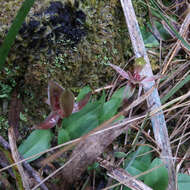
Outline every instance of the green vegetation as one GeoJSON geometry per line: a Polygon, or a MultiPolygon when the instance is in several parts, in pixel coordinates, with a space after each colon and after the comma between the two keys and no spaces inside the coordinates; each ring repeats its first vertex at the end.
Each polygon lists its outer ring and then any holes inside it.
{"type": "MultiPolygon", "coordinates": [[[[154,190],[166,190],[168,185],[168,173],[162,162],[158,157],[159,147],[153,140],[149,118],[149,110],[144,102],[126,112],[119,112],[132,102],[137,99],[141,91],[142,81],[149,82],[155,78],[149,78],[140,74],[145,64],[145,60],[141,57],[137,58],[133,57],[132,48],[120,2],[116,0],[84,0],[77,3],[72,0],[66,0],[62,2],[54,1],[53,6],[51,1],[21,0],[17,1],[11,0],[7,2],[0,0],[3,8],[0,12],[5,18],[0,18],[0,134],[8,140],[7,131],[9,127],[8,116],[11,109],[17,111],[15,107],[11,108],[9,103],[13,98],[12,94],[15,88],[18,92],[17,97],[22,103],[22,109],[18,111],[18,118],[20,136],[17,140],[19,152],[25,158],[35,155],[54,147],[84,136],[105,122],[112,118],[112,124],[117,121],[122,122],[125,118],[141,117],[147,114],[146,118],[132,122],[126,135],[122,134],[105,152],[101,152],[104,160],[112,160],[115,166],[120,167],[143,182],[154,190]],[[111,84],[115,84],[108,91],[104,89],[98,93],[94,90],[111,84]],[[51,81],[57,85],[53,91],[49,89],[47,95],[47,84],[51,81]],[[57,20],[64,11],[68,14],[64,17],[66,24],[57,20]],[[118,112],[122,113],[117,119],[113,118],[118,112]],[[121,75],[115,83],[115,76],[121,75]],[[14,7],[20,11],[10,10],[14,7]],[[89,99],[82,101],[90,94],[89,99]],[[10,15],[3,14],[8,14],[5,10],[10,11],[10,15]],[[13,22],[12,17],[17,14],[13,22]],[[157,149],[157,154],[152,150],[157,149]],[[51,111],[49,116],[46,114],[51,111]],[[35,25],[33,29],[29,29],[35,25]],[[157,147],[153,149],[149,147],[157,147]]],[[[158,87],[162,104],[166,103],[174,98],[185,94],[188,90],[190,79],[188,58],[189,40],[179,32],[185,16],[181,10],[186,9],[181,5],[175,4],[176,10],[168,6],[168,2],[151,0],[149,4],[137,0],[133,1],[143,38],[152,66],[153,73],[161,75],[154,79],[159,80],[158,87]],[[170,50],[178,44],[180,48],[170,54],[170,50]]],[[[172,134],[170,138],[173,149],[179,159],[182,169],[178,173],[178,190],[188,190],[190,185],[190,177],[184,173],[179,173],[188,170],[187,162],[184,158],[189,145],[187,134],[188,134],[189,117],[188,108],[180,105],[176,108],[170,105],[171,110],[165,114],[169,131],[172,134]]],[[[96,186],[101,183],[108,183],[108,177],[96,162],[89,167],[85,175],[89,176],[83,185],[96,186]],[[97,181],[90,181],[92,172],[97,181]]],[[[55,167],[65,164],[69,157],[70,152],[65,152],[64,156],[55,161],[55,167]]],[[[18,182],[17,187],[23,189],[19,172],[14,167],[13,172],[18,182]]],[[[8,151],[0,147],[1,152],[5,155],[9,163],[14,163],[8,151]]],[[[35,165],[36,161],[41,155],[37,156],[27,161],[35,165]]],[[[111,188],[117,190],[121,189],[121,183],[116,186],[111,188]]],[[[58,177],[51,181],[56,184],[60,182],[58,177]]],[[[1,177],[9,180],[8,173],[1,177]]],[[[117,185],[113,179],[109,184],[117,185]]],[[[130,189],[123,186],[124,190],[130,189]]],[[[16,183],[12,186],[16,187],[16,183]]]]}

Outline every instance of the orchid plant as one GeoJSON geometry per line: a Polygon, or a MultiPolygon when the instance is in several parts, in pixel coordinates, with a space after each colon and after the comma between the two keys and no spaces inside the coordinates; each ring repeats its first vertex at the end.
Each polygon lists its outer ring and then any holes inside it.
{"type": "Polygon", "coordinates": [[[90,98],[91,94],[92,93],[88,93],[83,99],[78,102],[75,102],[75,98],[73,94],[70,90],[66,90],[63,88],[57,83],[53,81],[49,81],[48,88],[48,97],[47,104],[50,105],[51,109],[51,111],[47,118],[41,123],[33,127],[36,129],[47,129],[52,128],[62,120],[63,118],[68,117],[73,113],[80,111],[88,102],[90,98]]]}

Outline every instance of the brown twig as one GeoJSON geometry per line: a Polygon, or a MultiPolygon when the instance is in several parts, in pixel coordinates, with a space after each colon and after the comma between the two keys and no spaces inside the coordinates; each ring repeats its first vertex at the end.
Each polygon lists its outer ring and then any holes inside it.
{"type": "MultiPolygon", "coordinates": [[[[180,42],[182,41],[178,39],[174,46],[172,48],[169,52],[164,61],[164,65],[166,66],[164,66],[162,74],[164,74],[166,71],[169,65],[174,57],[179,51],[181,48],[181,47],[188,52],[190,51],[180,42]],[[169,57],[169,61],[168,59],[169,57]]],[[[183,38],[186,38],[188,29],[189,28],[190,18],[190,12],[189,12],[184,20],[184,21],[181,26],[179,33],[183,38]]]]}
{"type": "MultiPolygon", "coordinates": [[[[8,134],[9,140],[12,156],[14,161],[16,162],[20,161],[20,158],[16,144],[16,139],[13,129],[14,131],[13,127],[10,127],[8,130],[8,134]]],[[[29,175],[28,177],[24,170],[22,164],[17,164],[18,170],[22,179],[23,186],[25,190],[30,190],[29,175]]]]}
{"type": "Polygon", "coordinates": [[[108,175],[114,179],[118,181],[122,184],[123,184],[128,187],[132,189],[133,190],[151,190],[153,189],[149,187],[139,180],[135,179],[125,170],[121,168],[118,168],[114,166],[109,162],[100,158],[97,159],[101,167],[102,167],[108,170],[108,175]]]}
{"type": "MultiPolygon", "coordinates": [[[[168,169],[169,177],[169,189],[173,190],[177,189],[176,184],[176,178],[174,164],[172,158],[172,153],[168,136],[168,133],[164,116],[162,110],[160,110],[160,112],[155,115],[151,117],[151,120],[155,138],[159,147],[161,148],[161,157],[163,161],[168,169]]],[[[146,64],[141,72],[142,76],[152,77],[153,75],[151,67],[148,56],[146,52],[145,46],[143,40],[136,17],[133,6],[131,0],[120,0],[123,9],[131,40],[134,52],[137,58],[142,57],[146,60],[146,64]]],[[[157,89],[155,89],[152,94],[148,97],[147,98],[147,103],[149,107],[153,110],[160,107],[161,103],[159,95],[157,89]]],[[[156,82],[144,82],[143,84],[143,88],[145,92],[152,87],[155,83],[156,82]]]]}

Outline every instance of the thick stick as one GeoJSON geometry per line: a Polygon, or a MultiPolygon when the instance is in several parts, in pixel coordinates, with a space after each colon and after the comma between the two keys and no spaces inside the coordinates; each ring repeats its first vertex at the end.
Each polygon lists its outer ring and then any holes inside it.
{"type": "MultiPolygon", "coordinates": [[[[168,169],[169,181],[169,185],[168,189],[173,190],[177,189],[176,184],[175,170],[173,161],[172,157],[172,153],[168,136],[168,133],[164,116],[162,111],[159,112],[159,113],[151,117],[151,121],[154,133],[155,138],[158,145],[161,150],[161,158],[165,164],[168,169]]],[[[131,0],[120,0],[124,13],[127,25],[131,40],[133,48],[136,58],[140,57],[144,57],[146,64],[140,74],[148,77],[152,77],[153,75],[151,67],[149,60],[140,31],[139,27],[134,10],[131,0]]],[[[152,93],[147,99],[147,103],[149,108],[153,110],[160,107],[161,103],[159,95],[157,89],[155,89],[152,93]]],[[[156,82],[144,82],[143,84],[143,88],[145,92],[149,90],[155,83],[156,82]]]]}

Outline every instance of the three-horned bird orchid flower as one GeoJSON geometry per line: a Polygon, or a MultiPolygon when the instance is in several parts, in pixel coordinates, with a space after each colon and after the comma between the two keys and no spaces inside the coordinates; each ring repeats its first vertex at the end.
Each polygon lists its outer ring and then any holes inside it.
{"type": "Polygon", "coordinates": [[[34,125],[35,129],[47,129],[52,128],[62,119],[66,117],[69,117],[72,113],[77,112],[83,108],[88,102],[90,98],[91,94],[89,93],[80,101],[79,102],[75,102],[75,98],[73,94],[70,90],[66,90],[59,85],[58,83],[51,81],[49,81],[48,88],[48,98],[47,102],[50,106],[51,107],[51,111],[47,118],[41,123],[35,126],[34,125]]]}
{"type": "Polygon", "coordinates": [[[151,77],[141,76],[140,73],[146,63],[143,57],[140,57],[135,59],[134,70],[132,74],[130,71],[125,71],[118,66],[111,64],[109,64],[112,68],[116,70],[119,74],[120,75],[124,78],[128,80],[127,86],[126,86],[128,90],[130,86],[130,88],[133,94],[135,87],[136,89],[136,85],[140,85],[139,86],[138,98],[140,96],[142,89],[142,83],[145,82],[150,82],[156,79],[160,78],[160,76],[155,76],[151,77]]]}

